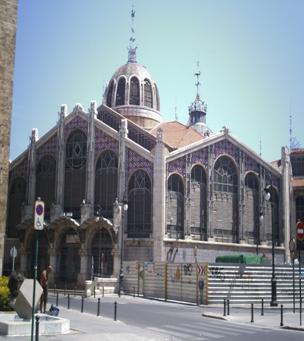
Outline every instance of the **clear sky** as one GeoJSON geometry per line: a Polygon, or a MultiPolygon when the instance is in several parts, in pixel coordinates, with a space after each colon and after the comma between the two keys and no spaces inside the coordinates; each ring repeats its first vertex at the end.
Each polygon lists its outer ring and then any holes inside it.
{"type": "MultiPolygon", "coordinates": [[[[208,104],[207,124],[215,133],[225,125],[229,127],[233,135],[258,153],[260,138],[262,142],[262,156],[268,161],[279,158],[281,146],[289,144],[289,114],[293,114],[293,132],[303,147],[304,111],[303,107],[304,51],[304,0],[134,0],[136,14],[135,19],[135,30],[138,62],[145,65],[158,85],[162,112],[164,120],[174,120],[175,107],[180,121],[186,124],[188,117],[188,107],[195,97],[196,92],[194,75],[197,60],[200,60],[201,82],[200,95],[208,104]]],[[[92,99],[101,104],[104,87],[116,69],[127,61],[127,48],[130,35],[132,0],[19,0],[11,143],[11,160],[19,155],[28,145],[32,127],[38,128],[40,137],[57,123],[60,104],[67,103],[69,113],[77,102],[87,109],[92,99]]]]}

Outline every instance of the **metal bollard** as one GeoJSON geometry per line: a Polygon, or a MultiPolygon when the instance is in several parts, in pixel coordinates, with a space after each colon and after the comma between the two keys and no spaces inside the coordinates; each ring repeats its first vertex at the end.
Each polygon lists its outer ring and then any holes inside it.
{"type": "Polygon", "coordinates": [[[102,297],[104,297],[104,285],[102,288],[102,297]]]}
{"type": "Polygon", "coordinates": [[[117,319],[117,303],[115,300],[114,305],[114,321],[118,320],[117,319]]]}
{"type": "Polygon", "coordinates": [[[97,316],[100,316],[100,298],[98,298],[97,307],[97,316]]]}
{"type": "Polygon", "coordinates": [[[40,318],[37,314],[36,316],[36,328],[35,335],[36,333],[35,337],[35,341],[39,341],[39,320],[40,318]]]}
{"type": "Polygon", "coordinates": [[[133,296],[135,299],[135,287],[133,287],[133,296]]]}
{"type": "Polygon", "coordinates": [[[81,299],[81,313],[83,313],[84,309],[84,296],[82,296],[81,299]]]}
{"type": "Polygon", "coordinates": [[[251,303],[251,323],[255,322],[254,321],[254,305],[255,304],[251,303]]]}
{"type": "Polygon", "coordinates": [[[281,306],[281,317],[280,326],[283,326],[283,304],[281,304],[280,308],[281,306]]]}
{"type": "Polygon", "coordinates": [[[94,299],[96,296],[96,287],[94,285],[94,299]]]}
{"type": "Polygon", "coordinates": [[[227,299],[227,315],[230,315],[230,301],[231,300],[227,299]]]}
{"type": "Polygon", "coordinates": [[[56,305],[58,308],[59,298],[59,294],[57,290],[56,299],[56,305]]]}
{"type": "Polygon", "coordinates": [[[300,326],[302,326],[302,297],[300,300],[300,326]]]}
{"type": "Polygon", "coordinates": [[[226,299],[224,299],[224,301],[223,308],[224,306],[223,316],[226,316],[226,299]]]}
{"type": "Polygon", "coordinates": [[[261,316],[264,316],[264,300],[262,297],[261,308],[261,316]]]}
{"type": "Polygon", "coordinates": [[[68,294],[67,299],[67,309],[70,309],[70,294],[68,294]]]}

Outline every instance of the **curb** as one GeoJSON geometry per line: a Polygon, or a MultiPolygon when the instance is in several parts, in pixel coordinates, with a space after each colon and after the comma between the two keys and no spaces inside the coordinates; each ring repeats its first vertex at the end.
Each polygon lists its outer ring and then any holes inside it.
{"type": "Polygon", "coordinates": [[[228,320],[228,319],[222,316],[216,315],[207,314],[203,313],[202,316],[204,317],[216,319],[221,320],[228,320]]]}

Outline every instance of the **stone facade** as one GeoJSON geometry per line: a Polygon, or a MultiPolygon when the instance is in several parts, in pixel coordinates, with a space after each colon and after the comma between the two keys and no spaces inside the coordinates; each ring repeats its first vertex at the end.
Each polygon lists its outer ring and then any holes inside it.
{"type": "Polygon", "coordinates": [[[0,136],[0,274],[2,274],[2,269],[4,250],[4,240],[6,221],[7,197],[8,180],[9,160],[10,129],[12,105],[13,81],[13,75],[15,55],[16,26],[17,14],[17,0],[1,0],[0,3],[0,82],[0,136]]]}

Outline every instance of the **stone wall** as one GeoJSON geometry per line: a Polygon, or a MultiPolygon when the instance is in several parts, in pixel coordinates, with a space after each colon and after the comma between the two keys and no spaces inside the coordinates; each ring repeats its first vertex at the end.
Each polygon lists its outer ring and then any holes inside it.
{"type": "Polygon", "coordinates": [[[0,127],[1,125],[0,132],[0,274],[2,274],[2,268],[4,248],[4,240],[6,219],[7,197],[8,177],[9,157],[10,128],[12,104],[13,80],[13,74],[15,54],[16,29],[17,7],[17,0],[0,0],[0,127]]]}

